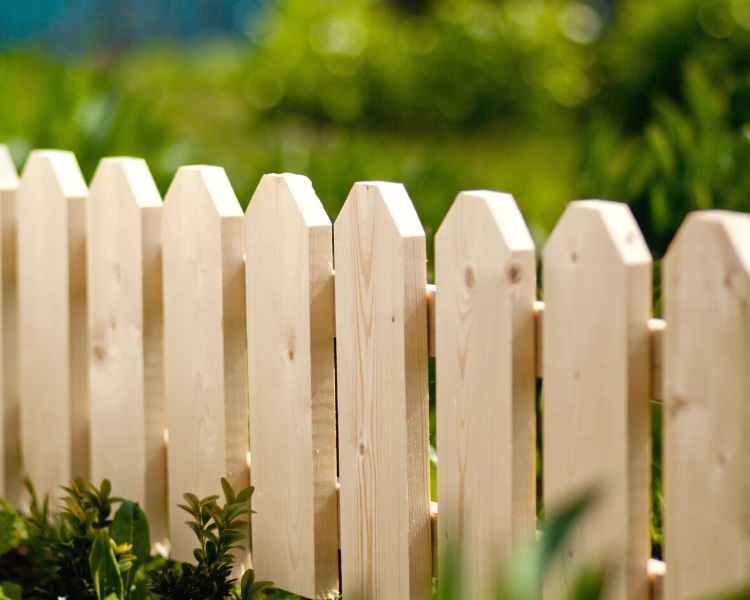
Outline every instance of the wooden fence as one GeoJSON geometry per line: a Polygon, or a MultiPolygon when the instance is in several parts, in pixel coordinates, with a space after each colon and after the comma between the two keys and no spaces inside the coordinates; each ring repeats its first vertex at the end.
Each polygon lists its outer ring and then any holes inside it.
{"type": "Polygon", "coordinates": [[[480,191],[460,193],[435,237],[435,286],[427,285],[424,231],[403,186],[391,183],[356,183],[333,227],[307,178],[295,175],[266,175],[244,215],[222,168],[200,166],[179,168],[163,204],[143,160],[126,158],[103,159],[88,189],[72,153],[41,150],[30,155],[20,181],[5,149],[0,146],[0,216],[2,224],[2,494],[18,503],[20,475],[28,474],[40,492],[52,493],[73,475],[111,480],[117,493],[143,503],[157,539],[170,535],[174,558],[189,559],[193,540],[176,505],[183,492],[218,493],[222,474],[239,487],[248,483],[252,455],[254,567],[279,587],[310,597],[429,599],[434,562],[458,548],[466,575],[462,598],[484,598],[509,553],[535,531],[536,378],[543,377],[543,489],[547,510],[591,484],[604,491],[602,499],[581,524],[549,589],[553,592],[588,558],[605,558],[613,568],[608,599],[689,599],[716,593],[750,581],[750,215],[715,211],[692,214],[682,226],[662,265],[663,320],[652,319],[652,258],[626,205],[600,201],[571,202],[541,252],[543,303],[537,300],[535,247],[511,195],[480,191]],[[650,400],[664,401],[665,563],[650,562],[650,400]],[[429,500],[428,356],[436,356],[439,519],[429,500]]]}

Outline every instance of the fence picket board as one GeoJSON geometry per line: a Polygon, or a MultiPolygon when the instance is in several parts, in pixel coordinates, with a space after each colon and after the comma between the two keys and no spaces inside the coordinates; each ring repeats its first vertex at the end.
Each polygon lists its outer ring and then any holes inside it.
{"type": "Polygon", "coordinates": [[[746,584],[750,578],[750,477],[750,412],[750,216],[721,210],[689,214],[665,256],[663,271],[665,275],[663,306],[666,321],[664,366],[665,396],[664,449],[666,600],[712,597],[746,584]]]}
{"type": "Polygon", "coordinates": [[[508,194],[481,191],[460,193],[436,234],[436,336],[438,487],[440,514],[438,521],[439,563],[444,569],[451,555],[460,557],[463,576],[461,598],[492,598],[500,564],[504,565],[516,541],[534,532],[536,511],[535,480],[535,344],[534,303],[536,292],[536,264],[534,243],[514,199],[508,194]]]}
{"type": "Polygon", "coordinates": [[[3,458],[0,462],[0,495],[13,505],[18,506],[20,488],[19,435],[17,360],[18,345],[17,340],[17,297],[15,260],[16,204],[17,192],[20,182],[16,169],[7,147],[0,144],[0,225],[2,233],[2,243],[0,247],[0,256],[2,267],[2,294],[0,298],[0,329],[3,333],[0,348],[0,384],[2,392],[2,419],[0,423],[0,446],[3,450],[3,458]]]}
{"type": "Polygon", "coordinates": [[[245,230],[249,384],[253,498],[253,564],[259,578],[272,580],[279,587],[310,598],[328,597],[338,590],[338,517],[336,483],[336,441],[332,248],[332,225],[306,176],[286,175],[264,175],[246,211],[245,230]]]}
{"type": "Polygon", "coordinates": [[[355,184],[334,225],[336,314],[342,586],[344,598],[429,598],[431,593],[431,550],[429,510],[427,346],[426,259],[424,230],[402,185],[376,182],[355,184]]]}
{"type": "Polygon", "coordinates": [[[574,494],[596,485],[602,494],[596,507],[587,515],[563,554],[563,577],[548,586],[544,594],[553,596],[557,585],[570,585],[578,567],[590,560],[610,560],[613,567],[608,599],[639,599],[648,597],[646,566],[650,553],[649,531],[650,428],[649,421],[650,364],[648,321],[651,315],[651,257],[627,205],[598,201],[582,201],[569,204],[543,249],[543,287],[545,299],[543,356],[544,366],[544,480],[545,510],[549,513],[574,494]]]}
{"type": "MultiPolygon", "coordinates": [[[[160,222],[161,198],[144,160],[129,158],[106,158],[101,161],[90,186],[88,206],[88,244],[87,262],[89,317],[89,367],[91,410],[91,477],[96,482],[109,477],[116,494],[140,502],[148,514],[152,540],[162,540],[166,538],[165,486],[166,458],[164,444],[165,410],[162,387],[147,387],[144,370],[145,346],[149,340],[163,336],[162,327],[146,328],[155,323],[144,315],[144,297],[161,296],[161,277],[144,278],[144,265],[148,260],[148,248],[160,247],[160,222]],[[143,221],[155,217],[158,228],[144,226],[143,221]],[[127,449],[128,460],[123,460],[123,449],[127,449]]],[[[160,304],[152,308],[161,312],[160,304]]]]}
{"type": "Polygon", "coordinates": [[[87,188],[73,153],[59,151],[36,151],[31,153],[22,174],[18,195],[18,222],[19,374],[21,438],[25,474],[32,480],[40,497],[49,493],[53,502],[58,496],[58,485],[69,483],[71,476],[88,477],[88,378],[86,368],[85,207],[87,188]]]}
{"type": "Polygon", "coordinates": [[[172,556],[178,560],[193,560],[194,533],[184,525],[185,514],[174,505],[183,502],[182,493],[191,492],[202,498],[211,494],[221,494],[220,478],[224,475],[237,490],[248,485],[248,417],[245,334],[245,297],[242,211],[223,169],[217,167],[197,166],[179,168],[166,196],[163,209],[163,248],[165,379],[168,432],[168,476],[169,520],[172,556]]]}

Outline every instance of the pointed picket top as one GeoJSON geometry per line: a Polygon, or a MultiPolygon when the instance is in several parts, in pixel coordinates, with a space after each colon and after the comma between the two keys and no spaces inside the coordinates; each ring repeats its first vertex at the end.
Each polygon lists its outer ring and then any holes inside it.
{"type": "Polygon", "coordinates": [[[59,150],[36,150],[31,152],[23,169],[21,185],[25,187],[33,185],[43,186],[51,192],[57,191],[60,196],[67,198],[85,197],[89,193],[75,156],[72,152],[59,150]]]}
{"type": "MultiPolygon", "coordinates": [[[[647,582],[644,566],[649,556],[649,520],[650,418],[649,411],[650,365],[648,322],[651,315],[651,257],[627,205],[601,201],[582,201],[569,204],[543,248],[543,291],[545,303],[543,338],[544,403],[544,478],[545,510],[551,512],[575,495],[593,487],[602,493],[597,507],[588,514],[564,552],[564,568],[569,577],[589,559],[605,557],[614,565],[610,585],[614,599],[645,597],[647,582]]],[[[551,581],[548,595],[554,597],[562,580],[551,581]]]]}
{"type": "MultiPolygon", "coordinates": [[[[163,211],[163,245],[165,389],[169,437],[168,456],[169,515],[172,556],[180,560],[193,560],[194,536],[184,525],[184,517],[174,506],[182,501],[182,494],[188,491],[201,497],[221,493],[220,478],[225,476],[236,490],[248,486],[248,415],[245,327],[245,293],[243,251],[243,214],[223,168],[196,165],[179,169],[166,195],[163,211]]],[[[247,549],[249,540],[241,544],[247,549]]]]}
{"type": "Polygon", "coordinates": [[[88,203],[88,246],[87,261],[89,316],[89,366],[91,409],[92,481],[99,481],[108,477],[118,494],[140,503],[148,515],[152,539],[164,540],[166,536],[166,499],[164,431],[165,426],[163,388],[161,280],[161,198],[144,160],[132,158],[105,158],[99,164],[91,184],[88,203]],[[122,461],[122,450],[128,447],[129,461],[122,461]]]}
{"type": "Polygon", "coordinates": [[[16,189],[20,182],[16,168],[7,146],[0,144],[0,190],[9,190],[16,189]]]}
{"type": "MultiPolygon", "coordinates": [[[[490,598],[496,583],[498,565],[506,563],[513,549],[534,529],[536,512],[535,477],[535,337],[533,304],[536,296],[536,251],[529,230],[511,194],[472,190],[458,195],[435,236],[436,307],[437,431],[440,460],[438,464],[438,496],[441,502],[438,523],[438,565],[446,565],[450,557],[461,556],[463,574],[459,596],[467,598],[490,598]]],[[[447,583],[439,576],[438,582],[441,587],[447,583]]]]}
{"type": "Polygon", "coordinates": [[[431,544],[429,518],[429,483],[428,428],[426,258],[424,231],[402,184],[369,182],[355,184],[334,225],[336,280],[335,290],[339,449],[342,591],[344,597],[429,598],[431,591],[431,544]]]}
{"type": "Polygon", "coordinates": [[[747,434],[750,424],[750,215],[724,211],[707,211],[689,214],[670,246],[663,262],[663,311],[667,323],[664,346],[664,430],[665,558],[669,565],[665,580],[665,599],[714,596],[745,585],[750,578],[750,540],[748,536],[750,484],[747,475],[750,470],[747,434]]]}
{"type": "Polygon", "coordinates": [[[306,597],[323,598],[338,593],[338,536],[334,346],[334,311],[332,259],[332,225],[308,178],[297,175],[264,175],[245,213],[246,287],[248,335],[248,368],[253,497],[253,566],[259,578],[271,580],[279,587],[306,597]]]}
{"type": "Polygon", "coordinates": [[[53,499],[59,496],[59,485],[68,484],[72,476],[88,477],[89,454],[88,449],[89,424],[86,338],[85,225],[85,201],[87,189],[74,155],[68,151],[32,151],[24,168],[18,193],[18,287],[19,309],[19,382],[22,448],[25,472],[34,484],[40,496],[49,493],[53,499]],[[39,369],[44,369],[45,377],[39,377],[39,369]]]}
{"type": "Polygon", "coordinates": [[[360,220],[367,220],[373,211],[377,212],[377,221],[385,226],[393,226],[401,238],[424,237],[425,233],[415,208],[402,183],[371,181],[373,182],[359,182],[354,185],[339,214],[347,215],[349,211],[356,210],[360,215],[360,220]]]}
{"type": "Polygon", "coordinates": [[[282,203],[288,210],[294,207],[290,214],[297,213],[307,227],[322,226],[331,226],[331,222],[313,188],[312,183],[308,177],[295,174],[283,173],[285,174],[267,174],[263,176],[247,208],[246,217],[250,218],[257,209],[273,210],[277,203],[282,203]]]}
{"type": "Polygon", "coordinates": [[[89,194],[93,203],[107,200],[126,206],[134,205],[139,207],[152,206],[162,206],[162,201],[160,195],[146,163],[143,159],[128,157],[111,157],[100,160],[91,182],[89,194]]]}
{"type": "Polygon", "coordinates": [[[189,203],[190,206],[211,206],[218,217],[235,216],[242,215],[242,210],[224,169],[216,166],[197,165],[180,167],[166,194],[164,201],[164,206],[189,203]]]}
{"type": "Polygon", "coordinates": [[[595,234],[600,237],[604,245],[617,254],[623,265],[650,263],[652,259],[646,243],[627,204],[600,200],[583,200],[569,203],[566,209],[545,244],[546,252],[554,255],[558,244],[569,245],[569,235],[577,236],[579,228],[583,231],[580,242],[595,234]],[[590,232],[585,227],[591,227],[590,232]]]}

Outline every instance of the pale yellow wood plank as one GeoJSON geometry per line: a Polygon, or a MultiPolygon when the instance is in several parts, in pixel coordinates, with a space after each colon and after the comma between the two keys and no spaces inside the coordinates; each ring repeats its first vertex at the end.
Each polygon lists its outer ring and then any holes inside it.
{"type": "Polygon", "coordinates": [[[429,510],[427,346],[426,259],[424,232],[406,192],[401,184],[359,183],[354,186],[335,223],[337,369],[342,583],[344,598],[429,599],[431,591],[431,550],[429,510]]]}
{"type": "Polygon", "coordinates": [[[0,247],[0,258],[2,266],[2,293],[0,297],[0,329],[2,336],[0,347],[0,388],[2,408],[0,426],[0,447],[4,453],[0,461],[0,495],[13,505],[18,506],[20,489],[19,434],[17,362],[17,293],[15,268],[16,250],[16,196],[20,181],[14,164],[6,146],[0,144],[0,226],[2,234],[2,243],[0,247]]]}
{"type": "Polygon", "coordinates": [[[161,237],[159,215],[162,201],[144,160],[129,158],[108,158],[102,160],[91,183],[88,204],[88,243],[87,264],[89,319],[89,369],[91,416],[91,474],[94,482],[109,478],[116,494],[139,502],[146,510],[153,540],[163,540],[166,536],[165,459],[164,439],[165,409],[162,388],[147,390],[144,366],[146,340],[163,334],[159,324],[153,331],[145,328],[154,322],[144,316],[144,297],[161,296],[161,278],[145,279],[144,264],[148,262],[144,249],[159,245],[161,237]],[[144,227],[143,222],[152,216],[157,227],[144,227]],[[123,460],[123,449],[127,449],[127,460],[123,460]],[[146,391],[157,392],[149,396],[146,391]]]}
{"type": "MultiPolygon", "coordinates": [[[[651,318],[648,322],[648,330],[650,343],[649,348],[650,355],[651,383],[650,397],[654,400],[661,401],[663,397],[662,384],[663,346],[663,341],[666,323],[663,319],[651,318]]],[[[536,324],[536,340],[537,354],[536,375],[539,379],[543,377],[543,336],[544,302],[540,301],[534,301],[534,309],[536,324]]]]}
{"type": "Polygon", "coordinates": [[[248,485],[248,410],[246,376],[245,313],[242,211],[223,169],[216,167],[180,167],[166,195],[163,211],[163,255],[165,366],[165,388],[169,437],[168,454],[169,523],[173,557],[178,560],[193,560],[194,533],[184,525],[185,513],[174,506],[183,502],[182,493],[190,492],[202,497],[212,494],[222,495],[220,479],[224,475],[237,490],[248,485]]]}
{"type": "Polygon", "coordinates": [[[84,206],[87,189],[73,154],[59,151],[35,151],[30,155],[23,172],[18,197],[19,382],[22,447],[25,473],[35,485],[40,495],[51,494],[53,501],[58,495],[57,486],[68,483],[72,475],[88,475],[87,386],[85,340],[85,269],[84,206]]]}
{"type": "Polygon", "coordinates": [[[665,419],[664,425],[665,559],[668,566],[665,583],[666,600],[712,597],[750,582],[750,404],[750,215],[717,211],[689,214],[669,249],[663,264],[664,281],[663,310],[667,322],[664,361],[665,419]]]}
{"type": "Polygon", "coordinates": [[[338,516],[336,490],[336,438],[332,250],[332,226],[308,178],[300,175],[264,175],[247,209],[245,223],[247,324],[248,328],[248,378],[249,384],[253,498],[253,564],[259,578],[272,580],[277,587],[311,598],[329,597],[338,592],[338,516]]]}
{"type": "Polygon", "coordinates": [[[545,589],[547,597],[560,597],[558,586],[567,587],[579,566],[589,560],[609,560],[612,568],[607,599],[645,599],[649,591],[645,565],[650,554],[649,527],[650,429],[649,421],[650,363],[648,324],[651,313],[651,257],[627,205],[598,201],[583,201],[569,204],[543,249],[544,331],[543,481],[546,512],[550,513],[570,496],[596,485],[601,497],[564,550],[561,577],[545,589]]]}
{"type": "Polygon", "coordinates": [[[499,566],[505,564],[518,541],[534,534],[536,511],[535,480],[535,409],[536,391],[534,302],[536,293],[536,264],[534,243],[514,199],[509,194],[481,191],[460,193],[435,236],[437,302],[436,307],[436,361],[438,484],[439,511],[438,532],[439,566],[458,554],[463,575],[461,598],[491,598],[497,581],[499,566]]]}

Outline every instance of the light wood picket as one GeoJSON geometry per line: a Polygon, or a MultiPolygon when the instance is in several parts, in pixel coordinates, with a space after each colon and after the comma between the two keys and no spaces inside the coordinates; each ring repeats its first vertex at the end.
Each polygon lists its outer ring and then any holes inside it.
{"type": "Polygon", "coordinates": [[[535,331],[533,306],[536,293],[536,266],[534,242],[511,195],[489,192],[465,192],[459,195],[435,236],[436,282],[440,293],[436,297],[436,344],[438,483],[440,514],[438,521],[439,565],[445,569],[451,556],[461,556],[462,581],[461,598],[491,598],[498,579],[497,566],[505,563],[517,542],[534,531],[536,512],[535,479],[535,331]]]}
{"type": "Polygon", "coordinates": [[[0,349],[0,389],[2,389],[2,420],[0,424],[0,446],[3,452],[3,457],[0,461],[0,495],[13,505],[18,505],[20,488],[19,435],[17,360],[17,304],[15,278],[15,246],[16,196],[20,181],[14,164],[7,147],[0,144],[0,230],[2,237],[0,248],[0,263],[2,267],[2,293],[0,297],[0,327],[2,334],[0,349]]]}
{"type": "Polygon", "coordinates": [[[651,257],[627,205],[597,201],[583,201],[569,204],[543,249],[544,335],[543,479],[545,511],[551,513],[567,499],[590,488],[598,488],[601,497],[564,550],[564,574],[547,586],[545,597],[559,597],[562,588],[569,587],[577,570],[588,561],[600,559],[611,561],[612,577],[607,598],[622,600],[647,599],[648,588],[645,565],[649,556],[649,487],[650,471],[649,352],[648,321],[651,315],[651,257]]]}
{"type": "Polygon", "coordinates": [[[344,598],[430,598],[431,588],[431,549],[429,510],[427,346],[426,261],[424,230],[402,185],[385,183],[356,183],[335,222],[336,313],[341,550],[341,573],[344,598]]]}
{"type": "Polygon", "coordinates": [[[265,175],[261,181],[246,211],[245,230],[249,384],[253,498],[253,564],[259,578],[272,580],[280,587],[311,598],[329,597],[338,591],[338,512],[336,482],[336,442],[332,225],[307,178],[296,175],[265,175]]]}
{"type": "MultiPolygon", "coordinates": [[[[146,347],[162,337],[161,317],[156,320],[144,318],[144,299],[148,297],[161,298],[161,276],[145,278],[144,274],[150,262],[161,262],[161,199],[144,160],[129,158],[102,159],[91,183],[88,204],[88,259],[87,263],[89,322],[89,360],[91,427],[91,475],[94,482],[109,478],[117,494],[140,502],[148,515],[152,538],[158,540],[166,539],[166,456],[164,442],[166,419],[161,377],[148,381],[144,367],[146,347]],[[123,459],[123,450],[127,450],[127,460],[123,459]],[[154,221],[155,226],[148,227],[148,221],[154,221]]],[[[161,356],[152,356],[157,362],[150,367],[162,373],[161,356]]],[[[161,313],[160,303],[148,305],[149,310],[161,313]]]]}
{"type": "Polygon", "coordinates": [[[87,188],[73,154],[59,151],[35,151],[30,155],[23,171],[18,196],[19,387],[22,400],[20,415],[22,449],[25,472],[31,479],[40,495],[49,494],[54,499],[59,495],[58,485],[68,485],[72,476],[88,477],[88,411],[86,342],[85,241],[85,203],[87,188]]]}
{"type": "Polygon", "coordinates": [[[182,494],[188,490],[201,498],[213,494],[221,495],[220,478],[225,476],[237,490],[248,485],[248,416],[245,332],[245,291],[243,253],[243,213],[223,169],[216,167],[180,167],[165,197],[163,212],[163,238],[165,385],[169,437],[168,456],[169,524],[173,558],[191,561],[195,539],[192,531],[184,525],[184,513],[174,506],[184,502],[182,494]]]}
{"type": "Polygon", "coordinates": [[[690,215],[680,229],[665,258],[663,308],[667,323],[665,345],[665,416],[664,429],[665,555],[668,566],[665,583],[666,600],[685,600],[718,596],[750,582],[750,215],[711,211],[690,215]]]}

